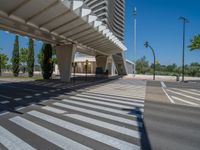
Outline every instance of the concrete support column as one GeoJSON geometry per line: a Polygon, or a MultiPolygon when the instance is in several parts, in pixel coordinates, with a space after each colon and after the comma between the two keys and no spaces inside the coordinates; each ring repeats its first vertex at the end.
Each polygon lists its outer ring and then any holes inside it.
{"type": "Polygon", "coordinates": [[[76,45],[71,44],[69,45],[56,46],[56,54],[58,61],[58,66],[60,74],[61,80],[61,81],[68,82],[70,81],[72,66],[72,62],[74,61],[74,57],[76,49],[76,45]]]}
{"type": "Polygon", "coordinates": [[[107,60],[108,56],[104,55],[97,55],[96,58],[96,64],[97,66],[95,67],[99,67],[103,68],[104,72],[106,70],[107,60]]]}

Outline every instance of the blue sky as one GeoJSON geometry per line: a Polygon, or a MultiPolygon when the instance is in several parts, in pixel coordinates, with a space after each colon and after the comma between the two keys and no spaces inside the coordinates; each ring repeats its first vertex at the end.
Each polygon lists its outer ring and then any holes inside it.
{"type": "MultiPolygon", "coordinates": [[[[126,53],[127,59],[134,60],[133,41],[133,7],[136,6],[137,8],[137,52],[136,59],[145,55],[149,62],[153,62],[152,52],[148,49],[143,47],[144,41],[148,40],[151,45],[155,50],[156,55],[158,61],[162,64],[168,64],[175,63],[179,65],[181,64],[182,48],[182,23],[178,20],[179,16],[184,16],[188,18],[190,22],[186,27],[186,45],[189,45],[190,40],[195,34],[200,33],[200,13],[199,9],[200,1],[198,0],[126,0],[126,18],[125,39],[125,43],[128,49],[126,53]]],[[[186,63],[196,62],[200,62],[200,51],[191,52],[186,48],[186,55],[185,59],[186,63]]]]}
{"type": "MultiPolygon", "coordinates": [[[[139,57],[145,56],[150,63],[153,62],[153,59],[151,51],[143,47],[144,41],[148,40],[153,48],[155,49],[157,60],[162,64],[168,64],[175,63],[179,65],[181,64],[182,46],[182,23],[178,20],[179,16],[183,16],[187,17],[190,21],[186,28],[186,45],[189,45],[190,40],[195,34],[200,33],[200,10],[199,12],[200,0],[126,0],[126,6],[125,29],[125,44],[128,49],[125,54],[129,60],[134,60],[133,41],[133,18],[132,14],[134,5],[136,6],[138,11],[137,14],[137,53],[136,58],[141,58],[139,57]]],[[[0,48],[3,48],[3,53],[5,53],[10,57],[12,56],[12,52],[14,39],[14,34],[8,34],[3,31],[0,31],[0,48]]],[[[196,62],[200,62],[200,51],[191,52],[186,48],[186,58],[185,56],[186,63],[196,62]]],[[[20,47],[27,47],[28,39],[20,36],[20,47]]],[[[35,41],[35,53],[37,53],[41,47],[41,42],[35,41]]]]}

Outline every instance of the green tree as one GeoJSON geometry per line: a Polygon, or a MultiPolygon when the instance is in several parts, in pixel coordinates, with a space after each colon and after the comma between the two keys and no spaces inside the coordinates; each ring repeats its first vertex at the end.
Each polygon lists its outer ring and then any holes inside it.
{"type": "Polygon", "coordinates": [[[1,60],[1,68],[4,68],[5,69],[8,61],[9,59],[7,55],[2,53],[0,54],[1,60]]]}
{"type": "Polygon", "coordinates": [[[28,59],[28,49],[26,48],[21,48],[20,51],[20,62],[23,68],[23,73],[25,73],[26,69],[26,67],[28,59]]]}
{"type": "Polygon", "coordinates": [[[50,79],[52,75],[53,71],[53,64],[54,66],[52,59],[52,48],[51,44],[43,44],[42,49],[42,55],[41,53],[42,61],[41,59],[42,64],[41,62],[42,74],[44,79],[50,79]]]}
{"type": "Polygon", "coordinates": [[[200,50],[200,34],[199,34],[195,36],[191,39],[189,47],[191,51],[194,50],[200,50]]]}
{"type": "Polygon", "coordinates": [[[137,73],[142,74],[144,74],[148,72],[149,70],[149,65],[148,61],[147,61],[145,56],[143,56],[143,57],[137,60],[136,63],[136,69],[137,73]]]}
{"type": "Polygon", "coordinates": [[[19,74],[19,44],[18,35],[16,35],[15,38],[14,46],[12,56],[12,64],[13,74],[16,78],[19,74]]]}
{"type": "Polygon", "coordinates": [[[28,73],[29,77],[33,77],[34,71],[34,42],[32,38],[29,38],[29,42],[28,55],[27,65],[28,67],[28,73]]]}

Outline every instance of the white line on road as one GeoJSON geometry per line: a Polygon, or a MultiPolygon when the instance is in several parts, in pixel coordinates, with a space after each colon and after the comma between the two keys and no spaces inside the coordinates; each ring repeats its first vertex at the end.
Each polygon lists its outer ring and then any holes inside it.
{"type": "Polygon", "coordinates": [[[7,130],[1,126],[0,127],[0,143],[8,149],[11,150],[36,150],[28,144],[26,143],[22,140],[7,130]]]}
{"type": "Polygon", "coordinates": [[[84,98],[77,97],[73,96],[72,96],[69,98],[76,100],[80,100],[81,101],[93,103],[97,104],[101,104],[104,105],[118,108],[123,109],[133,109],[137,107],[133,106],[129,106],[117,104],[112,104],[114,103],[100,101],[92,100],[84,98]]]}
{"type": "Polygon", "coordinates": [[[173,99],[186,103],[191,105],[198,106],[198,104],[196,104],[196,103],[185,100],[182,99],[174,96],[172,96],[173,99]]]}
{"type": "Polygon", "coordinates": [[[70,150],[80,150],[78,149],[85,150],[91,150],[91,149],[70,139],[63,136],[57,133],[43,127],[35,123],[25,119],[19,116],[12,118],[9,120],[16,124],[35,134],[54,144],[59,147],[63,149],[70,150]]]}
{"type": "Polygon", "coordinates": [[[161,84],[163,88],[166,88],[166,86],[164,82],[162,81],[161,80],[161,84]]]}
{"type": "Polygon", "coordinates": [[[66,114],[65,116],[78,120],[91,124],[97,126],[107,129],[123,134],[136,138],[140,138],[140,133],[137,131],[126,128],[119,126],[109,123],[105,122],[95,119],[94,119],[80,115],[76,114],[66,114]]]}
{"type": "Polygon", "coordinates": [[[70,104],[75,104],[88,107],[102,110],[107,111],[113,113],[115,113],[125,115],[131,116],[136,118],[139,117],[141,116],[139,115],[134,114],[134,115],[130,113],[129,115],[129,112],[131,111],[126,111],[115,109],[102,106],[91,104],[86,103],[72,100],[62,100],[63,102],[72,103],[70,104]]]}
{"type": "Polygon", "coordinates": [[[32,111],[27,113],[29,114],[36,117],[46,121],[48,122],[56,125],[66,129],[90,138],[92,139],[108,145],[114,147],[118,149],[125,150],[139,150],[140,148],[140,147],[134,144],[129,143],[118,139],[104,134],[93,130],[88,129],[78,125],[62,120],[51,116],[46,114],[35,111],[32,111]]]}
{"type": "Polygon", "coordinates": [[[175,104],[174,100],[170,97],[163,87],[162,88],[163,90],[166,95],[170,101],[171,103],[175,104]]]}
{"type": "Polygon", "coordinates": [[[0,95],[0,97],[8,99],[12,99],[12,98],[4,95],[0,95]]]}
{"type": "Polygon", "coordinates": [[[186,95],[182,93],[176,92],[168,89],[166,90],[175,94],[180,95],[185,97],[190,98],[194,100],[200,101],[200,98],[197,98],[192,96],[186,95]]]}
{"type": "Polygon", "coordinates": [[[142,104],[134,102],[129,102],[121,100],[116,100],[113,98],[109,98],[97,97],[86,95],[80,94],[75,95],[78,96],[86,98],[91,98],[97,100],[104,100],[110,102],[114,102],[123,104],[128,105],[133,105],[141,107],[144,107],[144,104],[142,104]]]}
{"type": "Polygon", "coordinates": [[[2,104],[6,104],[11,102],[9,101],[1,101],[0,103],[2,104]]]}
{"type": "Polygon", "coordinates": [[[47,106],[43,107],[42,108],[42,109],[46,109],[45,110],[53,112],[58,114],[62,114],[67,112],[68,111],[61,110],[53,107],[47,106]]]}
{"type": "Polygon", "coordinates": [[[200,96],[200,93],[197,93],[189,91],[176,88],[172,88],[174,89],[182,92],[187,93],[198,96],[200,96]]]}
{"type": "Polygon", "coordinates": [[[102,94],[95,93],[91,92],[83,92],[92,96],[103,97],[110,98],[114,98],[124,100],[136,102],[145,102],[143,100],[139,100],[132,98],[128,97],[124,97],[113,95],[107,95],[102,93],[102,94]]]}
{"type": "Polygon", "coordinates": [[[72,106],[60,103],[54,103],[55,106],[59,106],[60,107],[69,109],[84,113],[91,115],[92,115],[104,118],[118,122],[120,122],[126,124],[137,126],[142,126],[142,123],[140,122],[135,121],[130,119],[126,119],[122,117],[115,116],[108,114],[102,113],[95,111],[90,110],[81,108],[79,107],[72,106]]]}

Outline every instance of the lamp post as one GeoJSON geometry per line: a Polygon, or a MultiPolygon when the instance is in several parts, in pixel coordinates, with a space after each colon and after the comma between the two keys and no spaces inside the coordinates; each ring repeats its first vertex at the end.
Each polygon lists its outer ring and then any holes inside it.
{"type": "Polygon", "coordinates": [[[136,74],[136,54],[137,44],[136,46],[137,42],[137,38],[136,40],[137,36],[137,19],[136,21],[137,17],[137,10],[135,6],[134,8],[133,14],[134,18],[134,64],[135,62],[134,69],[134,74],[136,74]]]}
{"type": "Polygon", "coordinates": [[[182,57],[182,82],[184,82],[185,67],[185,27],[186,23],[189,23],[188,19],[184,17],[179,17],[179,21],[180,19],[183,23],[183,42],[182,57]]]}
{"type": "Polygon", "coordinates": [[[72,74],[74,74],[73,81],[75,84],[75,71],[77,66],[77,62],[72,62],[73,70],[74,73],[72,74]]]}
{"type": "Polygon", "coordinates": [[[2,48],[0,48],[0,77],[2,75],[1,68],[2,61],[1,56],[1,52],[2,48]]]}
{"type": "Polygon", "coordinates": [[[155,65],[156,61],[155,52],[153,48],[148,44],[150,43],[146,41],[144,44],[144,45],[147,49],[149,47],[151,50],[153,54],[154,60],[154,67],[153,80],[155,80],[155,70],[156,66],[155,65]]]}
{"type": "Polygon", "coordinates": [[[88,60],[86,60],[85,68],[86,70],[86,77],[85,78],[87,82],[87,77],[88,65],[88,60]]]}

